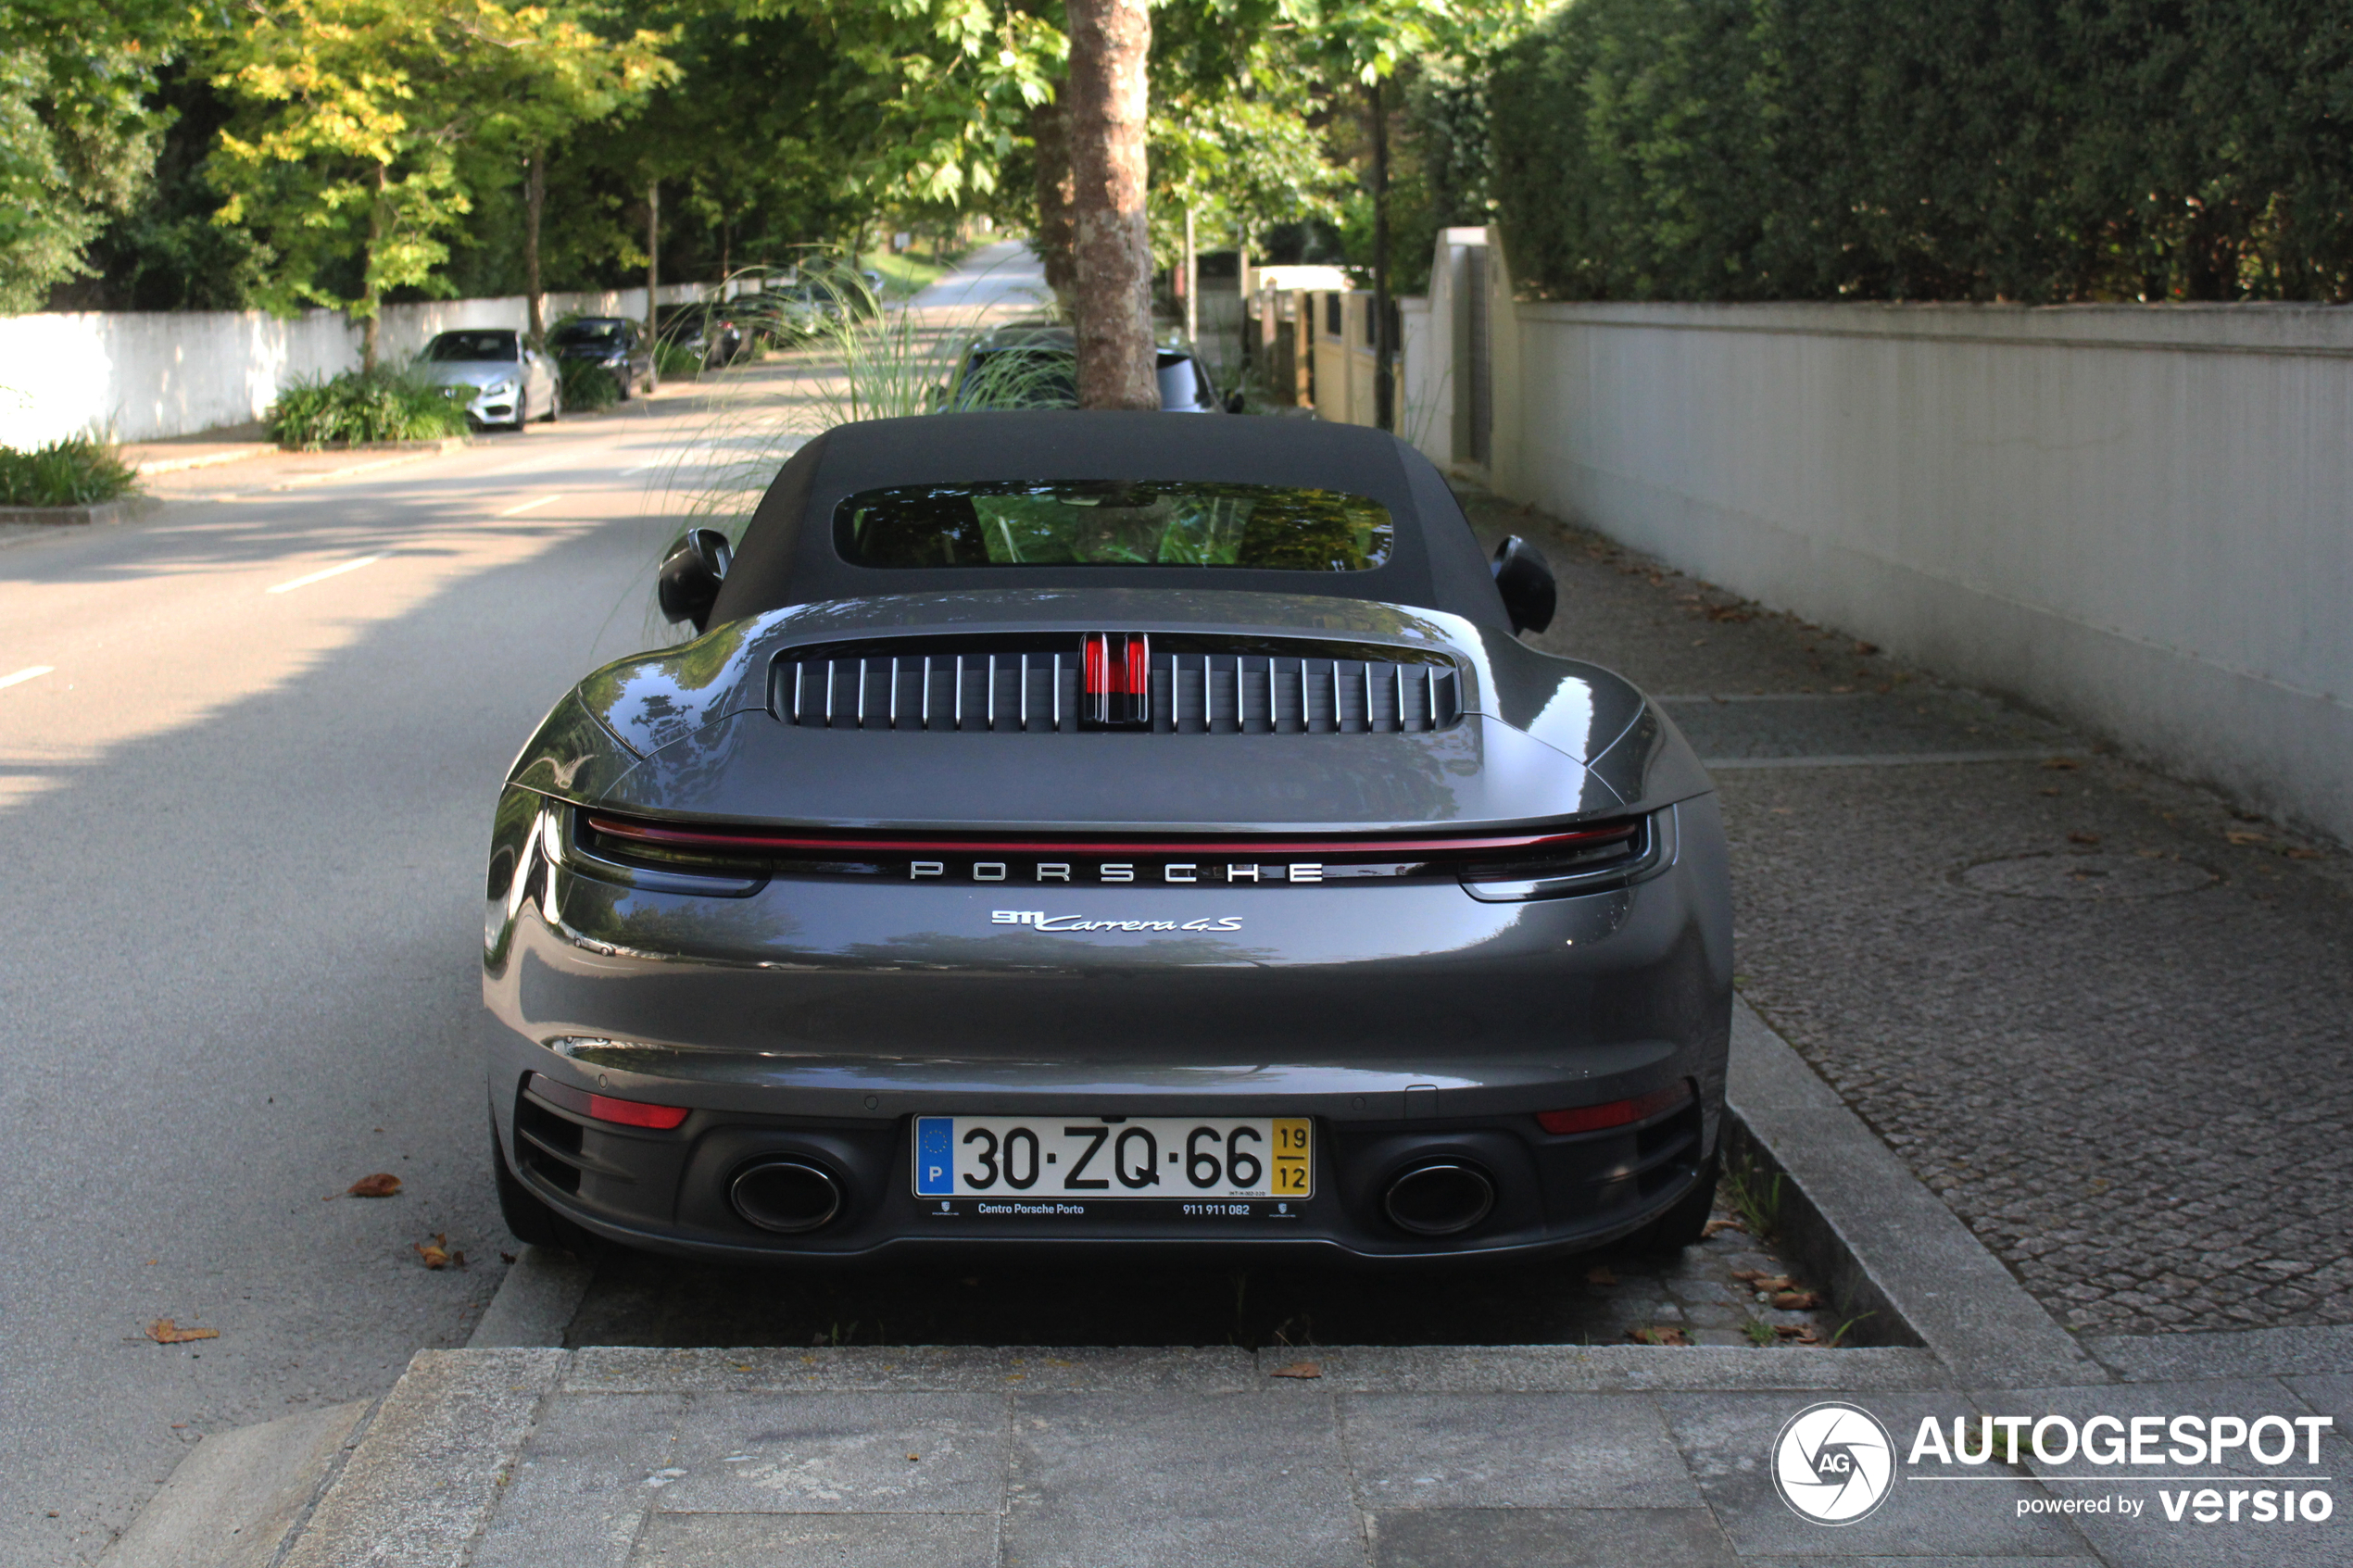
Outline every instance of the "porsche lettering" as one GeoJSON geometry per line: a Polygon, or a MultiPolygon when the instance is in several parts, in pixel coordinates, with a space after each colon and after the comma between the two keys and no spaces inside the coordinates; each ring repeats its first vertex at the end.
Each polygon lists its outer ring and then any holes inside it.
{"type": "Polygon", "coordinates": [[[1232,884],[1318,884],[1325,879],[1325,865],[1315,862],[1211,864],[1201,862],[1167,862],[1153,867],[1135,862],[1106,862],[1089,866],[1067,862],[1035,862],[1026,867],[1017,862],[997,861],[954,862],[917,859],[909,862],[909,880],[963,878],[978,882],[1030,881],[1068,884],[1081,880],[1120,884],[1156,883],[1174,885],[1232,884]]]}

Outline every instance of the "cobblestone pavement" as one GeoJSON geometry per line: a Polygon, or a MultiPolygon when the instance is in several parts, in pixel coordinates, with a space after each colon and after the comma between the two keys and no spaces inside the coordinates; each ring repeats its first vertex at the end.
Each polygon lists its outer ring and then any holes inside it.
{"type": "MultiPolygon", "coordinates": [[[[1828,1311],[1775,1307],[1756,1281],[1787,1281],[1792,1266],[1740,1228],[1723,1228],[1699,1246],[1670,1257],[1617,1248],[1537,1266],[1375,1275],[1339,1270],[1107,1266],[1048,1270],[1033,1266],[784,1272],[703,1267],[644,1256],[607,1256],[566,1336],[567,1345],[767,1346],[931,1344],[978,1346],[1419,1345],[1615,1344],[1647,1336],[1654,1342],[1725,1346],[1816,1344],[1837,1338],[1839,1325],[1828,1311]]],[[[1733,1212],[1726,1188],[1718,1217],[1733,1212]]]]}
{"type": "Polygon", "coordinates": [[[1621,670],[1668,705],[1717,771],[1733,843],[1741,990],[2062,1323],[2082,1333],[2120,1334],[2353,1323],[2353,882],[2345,851],[2231,810],[2217,796],[2151,772],[2033,715],[1937,684],[1848,637],[1771,614],[1538,514],[1475,498],[1471,516],[1489,541],[1517,531],[1544,547],[1562,575],[1562,613],[1538,645],[1621,670]]]}

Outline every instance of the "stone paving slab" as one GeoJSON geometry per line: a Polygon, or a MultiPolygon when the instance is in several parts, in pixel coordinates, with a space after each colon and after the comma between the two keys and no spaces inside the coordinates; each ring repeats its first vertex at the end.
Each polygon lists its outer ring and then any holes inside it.
{"type": "Polygon", "coordinates": [[[637,1568],[993,1568],[1000,1562],[995,1515],[884,1515],[665,1514],[652,1520],[632,1562],[637,1568]]]}
{"type": "Polygon", "coordinates": [[[1437,1347],[1347,1347],[1260,1351],[1256,1361],[1263,1374],[1302,1363],[1315,1367],[1320,1386],[1331,1392],[1390,1390],[1429,1393],[1604,1392],[1705,1387],[1730,1389],[1877,1391],[1948,1386],[1953,1374],[1928,1350],[1905,1347],[1826,1349],[1782,1346],[1767,1352],[1700,1346],[1667,1351],[1630,1344],[1604,1346],[1437,1347]]]}
{"type": "Polygon", "coordinates": [[[564,1378],[567,1393],[682,1391],[700,1393],[851,1391],[994,1392],[1058,1390],[1239,1392],[1260,1386],[1251,1353],[1235,1348],[1111,1349],[1096,1348],[1034,1349],[946,1346],[888,1348],[749,1348],[590,1347],[576,1351],[564,1378]]]}
{"type": "Polygon", "coordinates": [[[1439,1509],[1376,1514],[1371,1529],[1372,1562],[1376,1568],[1466,1568],[1469,1565],[1544,1564],[1548,1568],[1631,1568],[1651,1563],[1680,1568],[1731,1568],[1737,1560],[1712,1513],[1702,1508],[1663,1509],[1439,1509]]]}
{"type": "Polygon", "coordinates": [[[1157,1568],[1176,1562],[1201,1568],[1256,1568],[1271,1562],[1292,1568],[1353,1568],[1364,1560],[1363,1526],[1350,1492],[1330,1403],[1325,1397],[1295,1388],[1275,1399],[1166,1393],[1144,1402],[1107,1394],[1025,1394],[1013,1410],[1014,1449],[1002,1535],[1006,1560],[1040,1568],[1157,1568]]]}
{"type": "Polygon", "coordinates": [[[1340,1431],[1359,1494],[1368,1508],[1525,1509],[1696,1509],[1701,1499],[1681,1466],[1656,1405],[1647,1399],[1620,1394],[1352,1394],[1338,1399],[1340,1431]]]}

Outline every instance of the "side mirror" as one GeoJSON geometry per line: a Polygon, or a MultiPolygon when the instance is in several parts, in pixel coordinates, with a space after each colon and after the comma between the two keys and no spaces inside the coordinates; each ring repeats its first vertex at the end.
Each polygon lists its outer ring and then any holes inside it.
{"type": "Polygon", "coordinates": [[[1229,394],[1224,401],[1223,407],[1225,411],[1230,414],[1242,414],[1245,410],[1245,397],[1241,391],[1238,390],[1229,394]]]}
{"type": "Polygon", "coordinates": [[[658,570],[658,597],[662,613],[673,623],[690,621],[698,633],[706,630],[710,614],[732,561],[732,549],[724,533],[711,529],[695,529],[676,540],[658,570]]]}
{"type": "Polygon", "coordinates": [[[1494,578],[1515,633],[1528,630],[1542,632],[1553,621],[1557,606],[1557,588],[1554,572],[1539,550],[1516,534],[1505,539],[1496,551],[1491,564],[1494,578]]]}

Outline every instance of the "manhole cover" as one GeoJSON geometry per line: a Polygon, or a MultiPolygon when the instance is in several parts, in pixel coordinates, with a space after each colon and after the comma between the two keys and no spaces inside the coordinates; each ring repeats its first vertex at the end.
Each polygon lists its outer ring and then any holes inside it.
{"type": "Polygon", "coordinates": [[[2044,852],[1985,861],[1963,868],[1955,875],[1958,883],[1978,891],[2011,897],[2064,899],[2090,899],[2151,897],[2194,891],[2220,882],[2219,873],[2194,862],[2171,857],[2152,857],[2102,852],[2070,853],[2044,852]]]}

